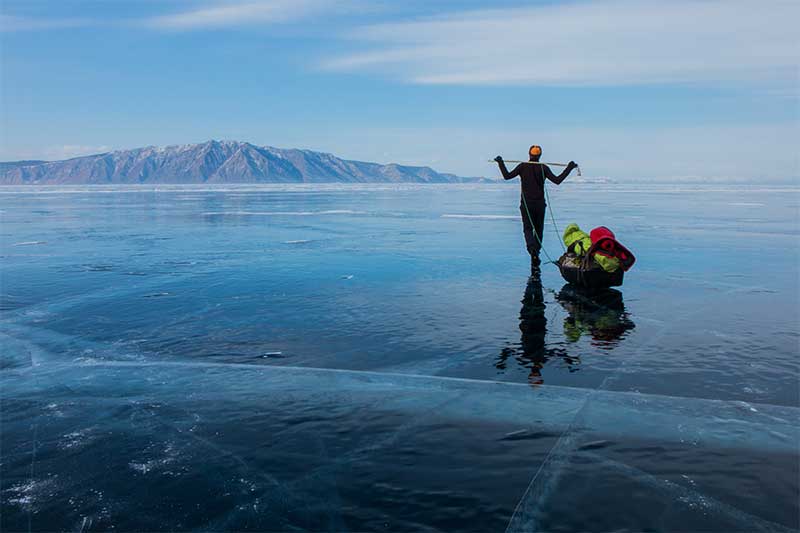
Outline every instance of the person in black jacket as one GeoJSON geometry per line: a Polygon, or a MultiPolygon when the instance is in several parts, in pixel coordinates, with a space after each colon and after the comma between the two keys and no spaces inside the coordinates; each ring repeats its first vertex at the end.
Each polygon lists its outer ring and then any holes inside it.
{"type": "Polygon", "coordinates": [[[501,156],[497,156],[495,159],[505,180],[519,176],[521,181],[521,199],[520,208],[527,251],[531,257],[531,275],[539,275],[540,263],[539,254],[542,244],[544,220],[546,206],[544,192],[544,182],[545,178],[556,184],[560,184],[578,164],[571,160],[562,173],[555,175],[546,164],[538,164],[542,153],[541,146],[534,145],[529,148],[529,163],[520,163],[512,171],[508,171],[501,156]]]}

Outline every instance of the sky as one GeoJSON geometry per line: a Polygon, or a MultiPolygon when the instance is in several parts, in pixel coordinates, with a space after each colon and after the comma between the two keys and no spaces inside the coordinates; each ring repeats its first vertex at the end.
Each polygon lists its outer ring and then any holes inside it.
{"type": "Polygon", "coordinates": [[[546,161],[578,161],[585,175],[618,178],[796,180],[800,174],[800,42],[798,1],[683,0],[454,1],[313,0],[0,0],[0,160],[57,159],[149,145],[185,144],[223,138],[279,147],[316,149],[349,159],[423,165],[466,176],[493,176],[497,171],[486,161],[501,153],[508,160],[525,158],[529,144],[542,144],[546,161]]]}

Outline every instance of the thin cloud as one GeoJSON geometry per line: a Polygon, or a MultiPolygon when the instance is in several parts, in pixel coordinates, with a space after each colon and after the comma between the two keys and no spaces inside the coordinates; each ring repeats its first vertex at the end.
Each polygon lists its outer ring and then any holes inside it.
{"type": "Polygon", "coordinates": [[[232,3],[228,2],[211,4],[204,7],[172,14],[153,17],[146,20],[146,25],[155,28],[173,30],[187,30],[214,29],[285,22],[304,17],[323,7],[325,3],[320,0],[264,0],[260,1],[238,2],[232,3]]]}
{"type": "Polygon", "coordinates": [[[77,145],[73,144],[55,145],[40,147],[12,147],[7,144],[0,149],[0,161],[44,160],[47,161],[55,161],[68,159],[76,157],[106,153],[113,150],[112,146],[104,145],[77,145]]]}
{"type": "Polygon", "coordinates": [[[38,18],[8,15],[0,15],[0,32],[28,31],[83,27],[107,27],[111,25],[126,27],[143,27],[155,30],[190,31],[265,25],[291,22],[310,17],[321,12],[327,13],[335,9],[342,10],[342,2],[336,3],[331,0],[265,0],[231,1],[218,0],[213,2],[203,2],[199,8],[196,2],[193,8],[171,13],[125,19],[55,18],[38,18]]]}
{"type": "Polygon", "coordinates": [[[0,15],[0,32],[6,33],[22,31],[45,30],[84,27],[94,24],[91,19],[81,18],[71,18],[55,19],[35,18],[7,15],[0,15]]]}
{"type": "Polygon", "coordinates": [[[62,160],[77,157],[105,153],[111,151],[111,147],[106,145],[62,145],[58,146],[53,146],[46,148],[43,152],[43,159],[48,160],[62,160]]]}
{"type": "Polygon", "coordinates": [[[324,69],[339,71],[362,71],[386,75],[421,84],[492,85],[608,85],[742,81],[797,82],[800,45],[795,23],[800,17],[800,2],[776,0],[755,4],[741,0],[676,0],[669,2],[618,0],[610,2],[590,1],[546,6],[470,11],[406,22],[377,24],[362,28],[350,35],[364,50],[331,59],[321,64],[324,69]]]}

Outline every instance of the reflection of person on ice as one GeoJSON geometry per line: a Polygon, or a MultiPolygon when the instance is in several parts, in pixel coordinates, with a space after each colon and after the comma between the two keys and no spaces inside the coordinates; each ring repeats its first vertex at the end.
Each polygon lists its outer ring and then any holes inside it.
{"type": "Polygon", "coordinates": [[[546,307],[541,279],[537,276],[531,276],[527,281],[525,291],[521,301],[522,305],[519,314],[520,343],[516,345],[510,345],[503,348],[495,363],[495,367],[502,372],[506,370],[508,359],[513,356],[521,367],[529,369],[528,382],[532,385],[540,385],[544,383],[542,370],[551,358],[560,358],[571,372],[576,371],[581,362],[579,357],[570,355],[561,347],[549,347],[546,342],[548,321],[546,315],[546,307]]]}
{"type": "Polygon", "coordinates": [[[559,185],[577,165],[574,161],[570,161],[563,172],[556,176],[546,164],[539,163],[542,152],[541,146],[535,145],[529,148],[529,162],[518,164],[512,171],[508,171],[501,156],[497,156],[495,160],[498,164],[503,177],[507,180],[519,176],[521,181],[521,202],[520,207],[527,250],[531,257],[531,275],[539,275],[540,269],[540,263],[539,254],[542,242],[545,211],[546,207],[544,191],[544,182],[545,178],[559,185]]]}

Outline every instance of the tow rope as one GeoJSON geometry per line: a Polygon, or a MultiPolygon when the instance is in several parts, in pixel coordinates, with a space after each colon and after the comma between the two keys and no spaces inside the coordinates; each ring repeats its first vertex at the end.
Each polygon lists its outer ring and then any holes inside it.
{"type": "MultiPolygon", "coordinates": [[[[546,185],[544,175],[544,171],[542,168],[543,189],[545,194],[546,202],[547,207],[550,214],[553,225],[554,230],[557,236],[557,239],[561,246],[564,253],[566,253],[566,247],[562,239],[562,235],[556,222],[553,211],[546,185]]],[[[578,168],[578,175],[581,175],[578,168]]]]}

